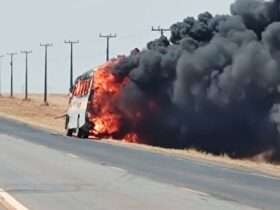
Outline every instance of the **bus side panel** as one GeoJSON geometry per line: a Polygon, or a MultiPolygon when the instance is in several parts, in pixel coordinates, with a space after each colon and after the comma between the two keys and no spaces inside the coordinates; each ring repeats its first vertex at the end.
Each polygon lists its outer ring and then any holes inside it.
{"type": "Polygon", "coordinates": [[[70,106],[67,113],[69,117],[68,129],[74,129],[83,127],[86,123],[86,116],[88,101],[88,95],[87,95],[83,97],[74,97],[72,98],[70,106]]]}

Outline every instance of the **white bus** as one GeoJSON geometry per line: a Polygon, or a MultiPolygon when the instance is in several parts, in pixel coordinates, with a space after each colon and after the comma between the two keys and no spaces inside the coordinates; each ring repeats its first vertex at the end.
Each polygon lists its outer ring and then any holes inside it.
{"type": "Polygon", "coordinates": [[[89,114],[88,110],[90,106],[91,100],[90,100],[93,95],[93,81],[94,83],[93,77],[94,73],[92,70],[82,75],[77,78],[74,85],[70,91],[69,106],[67,111],[66,118],[65,127],[67,136],[71,136],[75,133],[79,138],[88,138],[91,127],[88,116],[89,114]]]}

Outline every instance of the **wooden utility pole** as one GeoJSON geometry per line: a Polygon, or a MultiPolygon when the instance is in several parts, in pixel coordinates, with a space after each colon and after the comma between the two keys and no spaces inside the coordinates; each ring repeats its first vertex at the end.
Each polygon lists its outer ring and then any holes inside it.
{"type": "Polygon", "coordinates": [[[0,55],[0,96],[2,96],[2,60],[4,56],[5,55],[0,55]]]}
{"type": "Polygon", "coordinates": [[[25,50],[20,52],[23,54],[25,54],[25,98],[23,99],[28,100],[28,55],[32,53],[32,51],[25,50]]]}
{"type": "Polygon", "coordinates": [[[44,104],[47,105],[48,105],[47,96],[47,75],[48,59],[48,48],[54,46],[52,45],[54,44],[50,43],[43,44],[41,42],[40,46],[43,47],[44,47],[45,51],[45,66],[44,81],[44,104]]]}
{"type": "Polygon", "coordinates": [[[10,85],[10,97],[13,97],[13,87],[14,89],[13,84],[13,60],[14,56],[18,53],[13,52],[15,53],[8,53],[8,55],[9,55],[11,59],[10,64],[11,69],[10,72],[11,70],[10,85]]]}
{"type": "Polygon", "coordinates": [[[158,28],[152,27],[152,31],[155,32],[160,32],[162,38],[163,35],[164,37],[164,33],[172,30],[165,28],[161,28],[160,26],[156,27],[158,28]]]}
{"type": "Polygon", "coordinates": [[[68,40],[70,41],[64,41],[65,44],[69,44],[70,46],[70,90],[73,86],[73,45],[75,44],[79,44],[79,43],[78,39],[77,41],[72,41],[68,40]]]}
{"type": "Polygon", "coordinates": [[[105,35],[99,34],[100,39],[101,38],[105,38],[106,40],[106,61],[109,61],[110,57],[109,59],[110,44],[110,39],[118,37],[117,36],[115,33],[114,35],[110,33],[110,34],[105,35]]]}

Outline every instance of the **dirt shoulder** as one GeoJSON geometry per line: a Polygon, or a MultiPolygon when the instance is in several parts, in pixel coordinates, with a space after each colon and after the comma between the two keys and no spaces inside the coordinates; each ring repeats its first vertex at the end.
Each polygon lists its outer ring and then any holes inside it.
{"type": "MultiPolygon", "coordinates": [[[[31,125],[37,127],[48,129],[54,132],[63,133],[64,131],[64,118],[62,118],[66,111],[68,102],[68,96],[55,94],[49,96],[49,106],[43,105],[43,96],[34,94],[30,96],[31,100],[27,101],[22,100],[23,96],[21,95],[17,95],[13,98],[7,97],[0,97],[0,116],[23,122],[31,125]]],[[[135,144],[130,144],[123,142],[111,140],[104,140],[104,143],[108,143],[120,146],[129,147],[129,148],[146,150],[159,153],[166,155],[179,156],[177,157],[206,161],[212,164],[222,164],[228,167],[237,168],[247,170],[260,171],[266,174],[277,176],[280,176],[280,165],[274,165],[263,162],[261,156],[253,161],[251,160],[234,160],[226,156],[214,156],[209,154],[205,154],[194,150],[183,150],[165,149],[161,148],[135,144]]]]}
{"type": "Polygon", "coordinates": [[[0,210],[11,210],[7,207],[3,205],[5,204],[1,203],[4,201],[0,200],[0,210]]]}
{"type": "Polygon", "coordinates": [[[65,95],[50,95],[48,98],[49,106],[44,106],[42,95],[32,94],[29,101],[24,101],[22,95],[17,95],[13,98],[7,97],[0,97],[0,116],[4,117],[8,117],[13,119],[34,125],[38,127],[50,129],[59,132],[63,132],[64,126],[64,118],[62,117],[65,113],[67,108],[68,101],[68,97],[65,95]]]}

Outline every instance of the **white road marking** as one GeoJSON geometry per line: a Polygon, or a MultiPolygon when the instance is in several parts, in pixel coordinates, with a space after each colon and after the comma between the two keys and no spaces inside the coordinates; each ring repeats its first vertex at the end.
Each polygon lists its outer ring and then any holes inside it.
{"type": "Polygon", "coordinates": [[[181,188],[184,190],[188,192],[192,193],[205,197],[209,197],[209,194],[199,191],[188,188],[181,188]]]}
{"type": "Polygon", "coordinates": [[[72,158],[77,159],[80,157],[71,153],[67,153],[68,156],[72,158]]]}
{"type": "Polygon", "coordinates": [[[275,181],[280,181],[280,178],[278,177],[273,176],[264,174],[260,174],[256,172],[250,172],[250,176],[251,175],[264,178],[268,179],[277,180],[275,181]]]}
{"type": "Polygon", "coordinates": [[[24,206],[10,195],[2,189],[0,187],[0,203],[5,207],[9,209],[18,210],[29,210],[28,208],[24,206]]]}
{"type": "Polygon", "coordinates": [[[127,171],[123,169],[118,167],[110,166],[111,169],[124,173],[127,171]]]}

